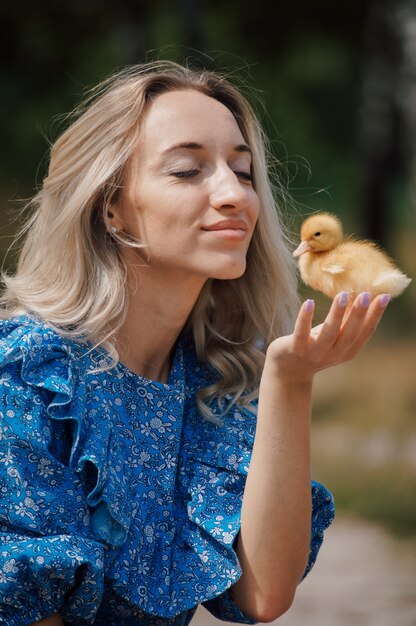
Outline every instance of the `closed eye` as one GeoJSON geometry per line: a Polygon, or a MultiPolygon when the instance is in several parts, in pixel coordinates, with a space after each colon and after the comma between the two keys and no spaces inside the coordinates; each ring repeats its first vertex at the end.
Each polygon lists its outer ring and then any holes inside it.
{"type": "MultiPolygon", "coordinates": [[[[199,174],[201,170],[193,169],[189,170],[177,171],[171,172],[171,176],[172,175],[178,178],[192,178],[199,174]]],[[[235,171],[235,175],[239,178],[243,179],[245,181],[252,182],[253,178],[251,173],[247,172],[235,171]]]]}
{"type": "Polygon", "coordinates": [[[171,172],[172,175],[178,178],[191,178],[195,176],[199,173],[199,170],[195,169],[191,170],[171,172]]]}
{"type": "Polygon", "coordinates": [[[252,174],[248,172],[235,172],[236,176],[250,182],[253,180],[252,174]]]}

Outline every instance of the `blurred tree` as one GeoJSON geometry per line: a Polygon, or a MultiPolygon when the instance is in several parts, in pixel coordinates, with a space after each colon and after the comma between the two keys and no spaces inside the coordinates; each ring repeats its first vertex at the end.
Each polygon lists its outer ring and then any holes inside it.
{"type": "Polygon", "coordinates": [[[205,0],[180,0],[179,4],[180,12],[180,17],[183,29],[184,37],[188,47],[196,51],[203,50],[205,46],[204,35],[204,19],[203,21],[205,0]]]}
{"type": "Polygon", "coordinates": [[[398,119],[396,103],[398,76],[398,68],[400,64],[400,42],[393,24],[391,6],[386,2],[374,2],[369,13],[364,42],[365,53],[363,67],[360,135],[363,164],[362,174],[363,184],[363,209],[364,234],[368,237],[383,242],[386,235],[388,215],[388,190],[395,173],[398,157],[398,119]]]}
{"type": "Polygon", "coordinates": [[[410,181],[412,209],[414,217],[416,217],[416,4],[414,0],[403,0],[396,6],[396,22],[400,34],[402,63],[400,69],[400,76],[397,101],[403,122],[403,131],[402,135],[410,181]]]}
{"type": "Polygon", "coordinates": [[[360,131],[363,160],[363,208],[365,235],[384,243],[388,240],[392,219],[391,205],[392,201],[391,188],[403,168],[407,165],[413,189],[413,206],[416,207],[416,51],[415,43],[416,31],[416,6],[413,0],[397,0],[394,4],[386,0],[379,0],[371,6],[366,30],[362,88],[363,92],[360,131]]]}
{"type": "Polygon", "coordinates": [[[8,121],[1,126],[1,144],[9,148],[1,152],[1,171],[4,185],[9,176],[18,174],[20,190],[28,191],[28,181],[33,180],[33,172],[45,148],[42,137],[50,120],[59,113],[70,110],[82,89],[107,72],[110,66],[128,61],[123,53],[125,42],[119,47],[119,26],[117,20],[111,20],[111,16],[99,11],[96,3],[91,1],[83,2],[58,3],[42,1],[36,5],[28,2],[7,4],[2,10],[1,39],[3,48],[8,51],[7,62],[3,64],[1,77],[2,97],[2,119],[8,121]]]}

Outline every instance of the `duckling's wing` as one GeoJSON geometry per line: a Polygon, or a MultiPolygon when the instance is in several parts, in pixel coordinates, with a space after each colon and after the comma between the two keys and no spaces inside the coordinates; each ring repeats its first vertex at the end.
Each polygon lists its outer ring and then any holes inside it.
{"type": "Polygon", "coordinates": [[[332,274],[340,274],[346,271],[346,268],[340,265],[336,264],[328,264],[321,267],[322,271],[332,274]]]}

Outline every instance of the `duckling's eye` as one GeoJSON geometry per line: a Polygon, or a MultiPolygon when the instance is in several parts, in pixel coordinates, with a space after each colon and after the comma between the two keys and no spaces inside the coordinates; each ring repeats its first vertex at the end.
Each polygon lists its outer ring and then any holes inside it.
{"type": "Polygon", "coordinates": [[[313,235],[317,237],[321,235],[321,233],[319,232],[317,232],[313,235]]]}

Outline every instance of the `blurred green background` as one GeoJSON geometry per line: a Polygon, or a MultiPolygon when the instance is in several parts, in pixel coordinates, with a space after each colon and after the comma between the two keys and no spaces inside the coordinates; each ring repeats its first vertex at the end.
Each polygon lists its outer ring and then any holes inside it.
{"type": "MultiPolygon", "coordinates": [[[[416,266],[416,48],[416,6],[413,0],[351,0],[339,4],[328,0],[280,2],[223,0],[118,0],[76,0],[60,1],[6,3],[2,8],[1,43],[3,49],[1,75],[1,110],[0,203],[2,214],[1,246],[3,257],[16,227],[13,215],[41,182],[45,172],[48,146],[62,130],[61,115],[70,111],[84,91],[117,68],[145,60],[170,58],[225,71],[239,83],[245,83],[269,136],[278,174],[294,201],[286,209],[295,240],[302,217],[318,209],[334,212],[342,218],[346,231],[378,240],[411,277],[416,266]]],[[[390,306],[376,337],[355,361],[319,375],[316,386],[313,437],[315,477],[335,491],[338,509],[357,513],[380,521],[396,533],[416,537],[416,330],[415,317],[416,289],[414,283],[390,306]]],[[[318,317],[323,317],[329,302],[318,296],[318,317]]],[[[12,268],[15,257],[9,253],[3,265],[12,268]]]]}

